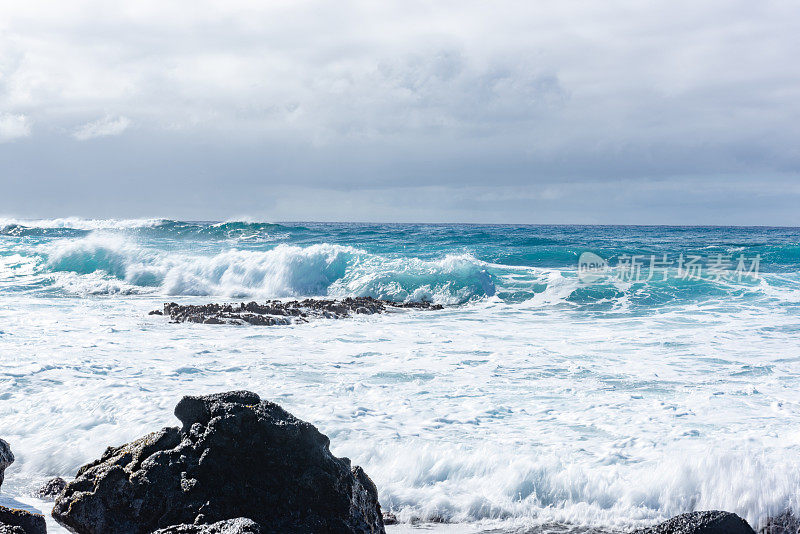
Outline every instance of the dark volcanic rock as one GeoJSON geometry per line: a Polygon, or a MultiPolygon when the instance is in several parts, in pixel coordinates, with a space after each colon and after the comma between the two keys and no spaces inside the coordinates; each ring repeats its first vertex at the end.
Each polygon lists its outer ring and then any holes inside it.
{"type": "Polygon", "coordinates": [[[153,315],[164,315],[170,317],[171,322],[188,322],[210,324],[262,325],[266,326],[283,325],[306,321],[316,318],[340,319],[350,317],[355,314],[370,314],[384,313],[394,309],[407,309],[442,310],[442,306],[424,302],[400,303],[366,297],[356,297],[339,300],[307,299],[300,301],[283,301],[275,300],[260,304],[255,302],[234,304],[181,305],[175,303],[165,303],[163,311],[156,310],[149,313],[153,315]]]}
{"type": "Polygon", "coordinates": [[[36,496],[44,500],[54,500],[66,486],[66,482],[63,478],[57,477],[50,480],[37,490],[36,496]]]}
{"type": "Polygon", "coordinates": [[[20,527],[11,526],[0,524],[0,534],[26,534],[24,530],[20,527]]]}
{"type": "Polygon", "coordinates": [[[46,534],[46,524],[44,516],[17,509],[12,509],[0,506],[0,528],[6,527],[6,530],[15,534],[20,530],[25,534],[46,534]],[[17,527],[16,531],[13,527],[17,527]]]}
{"type": "Polygon", "coordinates": [[[759,530],[759,534],[800,534],[800,518],[793,514],[791,510],[788,510],[783,513],[774,517],[769,518],[759,530]]]}
{"type": "Polygon", "coordinates": [[[4,472],[7,467],[12,464],[15,460],[14,456],[10,448],[9,444],[2,439],[0,439],[0,485],[1,487],[4,480],[4,472]]]}
{"type": "Polygon", "coordinates": [[[207,525],[187,525],[189,524],[177,525],[156,531],[151,534],[261,534],[262,530],[258,524],[247,518],[238,518],[207,525]]]}
{"type": "Polygon", "coordinates": [[[83,534],[143,534],[178,525],[210,525],[220,521],[247,517],[259,525],[264,533],[384,533],[376,487],[359,467],[352,467],[348,458],[335,458],[329,451],[329,440],[312,425],[297,419],[277,405],[260,399],[256,394],[248,392],[230,392],[202,397],[183,397],[174,413],[184,423],[182,428],[166,428],[121,447],[108,449],[98,461],[83,467],[56,500],[52,515],[59,523],[83,534]]]}
{"type": "Polygon", "coordinates": [[[721,511],[699,511],[678,515],[658,525],[645,529],[638,530],[633,534],[756,534],[745,520],[735,514],[721,511]]]}
{"type": "Polygon", "coordinates": [[[383,512],[383,519],[384,525],[394,525],[398,523],[397,517],[393,514],[388,512],[383,512]]]}

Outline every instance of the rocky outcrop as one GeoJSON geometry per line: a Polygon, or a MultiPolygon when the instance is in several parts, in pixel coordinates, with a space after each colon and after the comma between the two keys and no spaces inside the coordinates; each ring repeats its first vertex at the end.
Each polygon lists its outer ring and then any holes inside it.
{"type": "MultiPolygon", "coordinates": [[[[11,509],[0,505],[0,529],[4,528],[11,534],[46,534],[46,524],[44,516],[17,509],[11,509]]],[[[4,531],[0,530],[0,534],[4,531]]]]}
{"type": "Polygon", "coordinates": [[[699,511],[679,515],[653,527],[638,530],[633,534],[756,534],[745,520],[735,514],[721,511],[699,511]]]}
{"type": "Polygon", "coordinates": [[[238,518],[249,518],[265,533],[340,533],[375,534],[385,532],[375,486],[359,467],[352,467],[348,458],[335,458],[329,451],[329,440],[312,425],[297,419],[277,405],[260,399],[256,394],[248,392],[231,392],[217,395],[182,398],[174,413],[183,424],[182,428],[166,428],[123,446],[108,449],[99,460],[82,468],[56,500],[52,515],[59,523],[82,534],[144,534],[167,528],[192,528],[238,518]]]}
{"type": "Polygon", "coordinates": [[[7,467],[12,464],[15,460],[14,456],[8,443],[2,439],[0,439],[0,485],[1,487],[4,480],[4,472],[7,467]]]}
{"type": "Polygon", "coordinates": [[[788,510],[780,514],[770,518],[765,521],[762,527],[758,529],[759,534],[800,534],[800,518],[791,511],[793,510],[788,510]]]}
{"type": "Polygon", "coordinates": [[[36,491],[36,496],[43,500],[54,500],[63,490],[66,486],[66,482],[63,478],[57,477],[48,481],[36,491]]]}
{"type": "Polygon", "coordinates": [[[230,520],[218,522],[210,525],[178,525],[156,531],[151,534],[261,534],[262,530],[259,525],[247,518],[239,518],[230,520]]]}
{"type": "Polygon", "coordinates": [[[307,299],[300,301],[284,301],[274,300],[261,304],[255,302],[236,304],[180,305],[176,303],[165,303],[163,310],[150,311],[150,315],[164,315],[170,317],[171,322],[188,322],[210,324],[261,325],[265,326],[282,325],[308,321],[317,318],[340,319],[350,317],[356,314],[377,314],[399,309],[408,309],[441,310],[443,306],[424,302],[416,302],[400,303],[366,297],[356,297],[339,300],[307,299]]]}

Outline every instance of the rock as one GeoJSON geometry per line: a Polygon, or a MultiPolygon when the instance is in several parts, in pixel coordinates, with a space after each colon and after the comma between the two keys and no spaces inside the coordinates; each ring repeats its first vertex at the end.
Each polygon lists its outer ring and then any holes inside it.
{"type": "Polygon", "coordinates": [[[46,482],[36,493],[36,496],[44,500],[54,500],[63,490],[66,486],[66,482],[63,478],[57,477],[46,482]]]}
{"type": "Polygon", "coordinates": [[[189,524],[177,525],[155,531],[151,534],[261,534],[262,530],[258,524],[247,518],[238,518],[205,525],[199,525],[189,524]]]}
{"type": "Polygon", "coordinates": [[[4,480],[4,473],[5,469],[15,461],[14,455],[13,454],[8,443],[2,439],[0,439],[0,485],[1,487],[4,480]]]}
{"type": "Polygon", "coordinates": [[[0,524],[0,534],[26,534],[24,530],[20,527],[4,525],[0,524]]]}
{"type": "Polygon", "coordinates": [[[310,319],[322,318],[333,319],[349,318],[351,315],[385,313],[391,310],[403,309],[440,310],[444,307],[427,302],[413,302],[401,303],[367,297],[351,297],[340,300],[308,299],[300,301],[286,301],[274,300],[261,304],[255,302],[236,304],[181,305],[176,303],[165,303],[163,310],[153,310],[150,315],[167,315],[173,323],[187,322],[206,324],[255,325],[264,326],[283,325],[306,322],[310,319]]]}
{"type": "Polygon", "coordinates": [[[385,525],[393,525],[398,524],[398,522],[397,518],[394,514],[387,512],[383,512],[382,516],[384,524],[385,525]]]}
{"type": "Polygon", "coordinates": [[[774,517],[769,518],[765,521],[763,526],[758,530],[759,534],[800,534],[800,518],[793,514],[792,510],[786,510],[786,511],[774,517]]]}
{"type": "Polygon", "coordinates": [[[19,534],[20,529],[24,534],[46,534],[46,524],[44,516],[17,509],[11,509],[0,505],[0,525],[13,534],[19,534]],[[17,527],[16,531],[13,527],[17,527]]]}
{"type": "Polygon", "coordinates": [[[258,525],[264,533],[385,533],[375,485],[359,467],[352,467],[348,458],[335,458],[329,451],[329,440],[312,425],[297,419],[277,405],[260,399],[255,393],[240,391],[200,397],[183,397],[174,412],[183,424],[182,428],[166,428],[123,446],[108,449],[99,460],[83,467],[56,500],[52,515],[59,523],[81,534],[144,534],[163,529],[208,525],[227,520],[247,517],[258,525]]]}
{"type": "Polygon", "coordinates": [[[735,514],[721,511],[698,511],[678,515],[658,525],[644,529],[637,530],[634,534],[756,534],[745,520],[735,514]]]}

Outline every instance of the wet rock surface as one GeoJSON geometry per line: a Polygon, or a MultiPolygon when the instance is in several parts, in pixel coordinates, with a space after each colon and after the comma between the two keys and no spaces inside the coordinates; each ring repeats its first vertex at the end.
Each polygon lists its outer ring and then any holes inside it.
{"type": "Polygon", "coordinates": [[[341,319],[361,314],[370,315],[403,309],[442,310],[443,306],[426,302],[411,302],[401,303],[367,297],[357,297],[338,300],[312,299],[285,301],[274,300],[261,303],[182,305],[175,303],[165,303],[163,310],[150,311],[150,315],[161,315],[168,316],[171,322],[188,322],[208,324],[257,325],[268,326],[307,322],[314,319],[341,319]]]}
{"type": "Polygon", "coordinates": [[[223,521],[208,525],[192,525],[186,524],[182,525],[178,525],[155,531],[151,534],[261,534],[262,530],[258,524],[247,518],[238,518],[236,519],[223,521]]]}
{"type": "Polygon", "coordinates": [[[54,500],[66,486],[66,482],[63,478],[57,477],[48,481],[36,491],[36,496],[43,500],[54,500]]]}
{"type": "Polygon", "coordinates": [[[781,514],[770,518],[764,522],[763,526],[758,530],[759,534],[800,534],[800,518],[789,509],[781,514]]]}
{"type": "Polygon", "coordinates": [[[634,534],[756,534],[745,520],[735,514],[722,511],[699,511],[679,515],[655,526],[635,531],[634,534]]]}
{"type": "Polygon", "coordinates": [[[12,464],[15,460],[14,456],[8,443],[2,439],[0,439],[0,485],[1,487],[4,480],[4,473],[6,468],[12,464]]]}
{"type": "Polygon", "coordinates": [[[238,532],[234,530],[186,530],[205,525],[209,528],[246,528],[240,525],[213,526],[221,521],[247,517],[265,533],[341,533],[374,534],[385,533],[375,486],[360,468],[351,466],[349,459],[334,457],[329,450],[329,440],[312,425],[298,419],[271,402],[263,401],[254,393],[240,391],[200,397],[183,397],[174,412],[183,424],[182,428],[165,428],[126,445],[108,449],[99,460],[83,467],[56,500],[52,515],[59,523],[81,534],[144,534],[164,529],[168,532],[238,532]]]}
{"type": "Polygon", "coordinates": [[[35,514],[23,510],[13,509],[0,506],[0,533],[6,532],[10,534],[46,534],[46,523],[43,515],[35,514]]]}

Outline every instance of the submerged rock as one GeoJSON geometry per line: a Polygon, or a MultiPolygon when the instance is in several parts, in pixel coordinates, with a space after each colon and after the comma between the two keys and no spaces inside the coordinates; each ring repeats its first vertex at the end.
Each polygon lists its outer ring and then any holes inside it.
{"type": "Polygon", "coordinates": [[[258,524],[247,518],[237,518],[235,519],[223,521],[208,525],[188,525],[190,524],[177,525],[155,531],[151,534],[261,534],[262,530],[258,524]]]}
{"type": "Polygon", "coordinates": [[[163,311],[153,310],[149,315],[161,315],[168,316],[172,322],[188,322],[210,324],[260,325],[264,326],[283,325],[307,321],[316,318],[340,319],[350,317],[355,314],[377,314],[399,309],[408,309],[441,310],[443,306],[426,302],[416,302],[400,303],[368,297],[356,297],[339,300],[309,299],[298,301],[284,301],[274,300],[261,304],[255,302],[236,304],[180,305],[176,303],[165,303],[163,311]]]}
{"type": "Polygon", "coordinates": [[[376,487],[360,467],[351,467],[349,458],[335,458],[329,451],[329,439],[308,423],[297,419],[277,405],[260,399],[255,393],[240,391],[200,397],[183,397],[174,412],[183,424],[182,428],[165,428],[126,445],[108,449],[99,460],[83,467],[56,500],[52,515],[59,523],[82,534],[145,534],[161,529],[192,528],[238,518],[249,518],[266,533],[339,533],[376,534],[384,531],[376,487]]]}
{"type": "Polygon", "coordinates": [[[66,486],[66,482],[63,478],[57,477],[48,481],[36,491],[36,496],[44,500],[54,500],[66,486]]]}
{"type": "Polygon", "coordinates": [[[699,511],[679,515],[655,526],[635,531],[634,534],[756,534],[745,520],[735,514],[722,511],[699,511]]]}
{"type": "Polygon", "coordinates": [[[4,472],[6,468],[12,464],[15,460],[14,456],[8,443],[2,439],[0,439],[0,485],[1,487],[4,480],[4,472]]]}
{"type": "Polygon", "coordinates": [[[46,524],[44,516],[17,509],[11,509],[0,505],[0,533],[2,533],[4,527],[6,532],[13,534],[20,534],[21,531],[24,534],[46,534],[46,524]]]}

